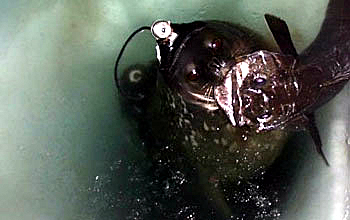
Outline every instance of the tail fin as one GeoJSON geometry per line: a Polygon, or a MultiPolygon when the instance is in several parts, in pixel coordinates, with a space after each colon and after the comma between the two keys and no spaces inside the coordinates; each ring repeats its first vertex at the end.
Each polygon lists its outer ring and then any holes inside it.
{"type": "Polygon", "coordinates": [[[337,46],[338,53],[342,53],[344,55],[350,56],[350,5],[350,0],[330,0],[322,26],[320,31],[318,35],[311,45],[300,55],[302,60],[307,63],[312,62],[310,59],[312,57],[321,57],[330,54],[337,46]]]}

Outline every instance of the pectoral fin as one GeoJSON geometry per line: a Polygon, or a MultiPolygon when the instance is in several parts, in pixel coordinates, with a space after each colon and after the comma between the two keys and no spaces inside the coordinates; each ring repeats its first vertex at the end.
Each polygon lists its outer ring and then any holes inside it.
{"type": "Polygon", "coordinates": [[[329,165],[329,164],[325,155],[322,149],[322,142],[319,133],[316,123],[314,113],[310,113],[312,114],[305,115],[306,121],[307,122],[306,127],[310,133],[316,147],[317,152],[319,153],[325,162],[328,167],[329,165]]]}
{"type": "Polygon", "coordinates": [[[295,59],[298,55],[291,38],[289,30],[287,25],[285,21],[273,15],[267,14],[265,14],[265,19],[269,27],[272,34],[282,53],[286,54],[287,55],[291,55],[295,57],[295,59]]]}

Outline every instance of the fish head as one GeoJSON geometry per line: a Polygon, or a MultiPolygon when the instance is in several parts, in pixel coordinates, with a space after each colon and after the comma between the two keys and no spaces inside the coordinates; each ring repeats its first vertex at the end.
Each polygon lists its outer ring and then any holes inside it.
{"type": "Polygon", "coordinates": [[[254,128],[256,132],[278,128],[283,128],[287,123],[296,114],[296,98],[300,89],[294,73],[295,60],[293,56],[284,55],[267,51],[256,51],[256,52],[239,57],[235,63],[224,70],[226,73],[226,79],[223,84],[215,87],[215,98],[220,107],[225,111],[233,126],[254,128]]]}

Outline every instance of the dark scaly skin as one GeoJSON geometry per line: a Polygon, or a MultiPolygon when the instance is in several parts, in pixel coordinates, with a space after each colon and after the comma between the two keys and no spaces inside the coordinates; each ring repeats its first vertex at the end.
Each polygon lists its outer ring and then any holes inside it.
{"type": "MultiPolygon", "coordinates": [[[[283,20],[270,15],[265,16],[276,41],[284,54],[267,51],[258,51],[241,57],[239,63],[232,61],[227,67],[220,70],[221,74],[233,78],[233,87],[237,92],[233,91],[233,98],[242,101],[233,105],[234,115],[240,126],[248,126],[261,132],[287,128],[309,130],[318,151],[329,166],[328,162],[322,151],[322,144],[315,120],[314,111],[334,97],[344,86],[348,81],[350,77],[350,10],[348,6],[349,0],[333,0],[329,4],[325,19],[318,35],[315,40],[305,51],[298,55],[290,38],[288,28],[283,20]],[[264,78],[264,84],[256,85],[255,78],[264,78]],[[249,72],[245,71],[244,67],[249,67],[249,72]],[[228,70],[233,70],[233,74],[228,74],[228,70]]],[[[219,100],[226,100],[228,95],[219,93],[219,100]]],[[[229,105],[221,104],[222,108],[229,108],[229,105]]],[[[224,83],[221,90],[227,87],[224,83]]]]}
{"type": "MultiPolygon", "coordinates": [[[[350,15],[349,0],[331,0],[328,6],[325,19],[323,23],[320,31],[313,43],[303,51],[300,55],[296,56],[296,64],[290,72],[295,75],[297,83],[300,85],[300,92],[296,94],[294,99],[297,100],[297,112],[303,112],[309,114],[333,98],[344,86],[348,81],[350,77],[350,15]]],[[[281,62],[284,62],[282,57],[281,62]]]]}
{"type": "MultiPolygon", "coordinates": [[[[297,113],[311,114],[315,110],[333,98],[344,86],[348,81],[350,77],[350,10],[348,6],[350,0],[330,0],[325,18],[320,31],[313,43],[308,47],[299,55],[292,51],[284,48],[294,48],[291,41],[281,40],[275,37],[277,42],[281,48],[286,53],[295,57],[295,65],[287,71],[296,78],[294,80],[299,86],[298,92],[291,92],[295,101],[297,113]]],[[[285,57],[281,56],[279,61],[283,63],[288,62],[289,57],[285,57]]],[[[290,36],[285,36],[285,38],[290,36]]]]}
{"type": "MultiPolygon", "coordinates": [[[[318,35],[312,44],[298,56],[299,63],[296,69],[303,84],[307,85],[309,81],[317,82],[318,87],[317,95],[307,103],[300,105],[304,105],[308,112],[311,112],[330,100],[332,98],[341,90],[348,81],[350,77],[350,13],[349,0],[331,0],[328,7],[326,17],[318,35]]],[[[305,96],[308,91],[305,90],[305,96]]]]}

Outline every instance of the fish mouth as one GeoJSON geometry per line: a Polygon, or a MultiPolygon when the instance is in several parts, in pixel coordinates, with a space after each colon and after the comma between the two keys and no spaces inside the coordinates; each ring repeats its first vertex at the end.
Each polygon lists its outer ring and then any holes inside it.
{"type": "Polygon", "coordinates": [[[225,113],[231,123],[233,127],[242,127],[251,123],[250,119],[245,116],[244,112],[243,95],[240,90],[242,86],[243,82],[249,73],[249,65],[243,61],[238,63],[232,63],[221,69],[221,73],[224,77],[223,81],[219,85],[215,86],[214,93],[214,97],[218,105],[225,113]]]}
{"type": "Polygon", "coordinates": [[[256,52],[237,58],[238,62],[232,62],[220,69],[220,74],[225,77],[214,89],[214,97],[219,107],[223,110],[233,126],[241,127],[246,126],[256,129],[257,132],[271,130],[281,126],[281,124],[294,114],[295,110],[295,106],[293,98],[298,96],[299,87],[295,80],[293,73],[295,63],[295,59],[290,56],[282,56],[278,54],[266,51],[256,51],[256,52]]]}

